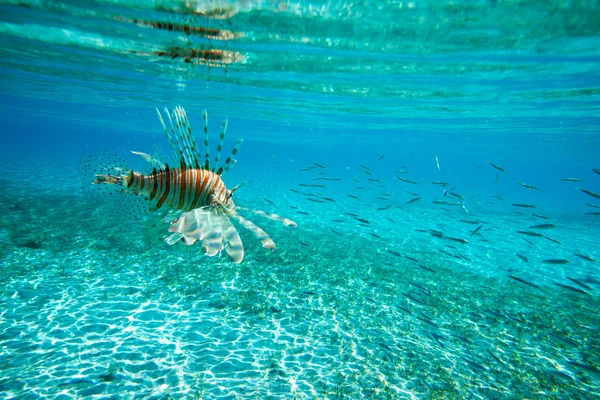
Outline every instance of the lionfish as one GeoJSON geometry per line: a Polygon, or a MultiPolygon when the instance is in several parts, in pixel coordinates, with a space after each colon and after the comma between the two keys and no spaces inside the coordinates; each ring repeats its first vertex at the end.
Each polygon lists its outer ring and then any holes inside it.
{"type": "Polygon", "coordinates": [[[179,106],[170,113],[166,107],[165,111],[169,124],[168,128],[158,108],[157,112],[178,166],[170,166],[145,153],[132,151],[133,154],[140,156],[153,166],[152,172],[148,174],[131,170],[127,171],[120,168],[113,169],[111,173],[96,173],[92,184],[115,185],[123,192],[143,196],[155,211],[163,207],[175,215],[168,229],[170,233],[165,239],[167,243],[172,245],[180,241],[188,246],[201,241],[203,251],[209,256],[220,255],[223,249],[235,265],[240,263],[244,256],[244,249],[240,236],[230,220],[235,219],[245,228],[253,232],[267,249],[275,249],[275,244],[266,232],[254,223],[237,213],[241,210],[251,212],[281,222],[287,226],[296,227],[296,223],[278,215],[236,206],[232,198],[234,193],[242,184],[228,190],[221,177],[237,162],[234,158],[242,143],[242,139],[238,140],[231,154],[222,165],[218,166],[228,124],[227,120],[222,121],[220,138],[214,163],[210,162],[207,110],[203,111],[202,118],[204,122],[204,154],[201,153],[195,140],[185,110],[179,106]]]}

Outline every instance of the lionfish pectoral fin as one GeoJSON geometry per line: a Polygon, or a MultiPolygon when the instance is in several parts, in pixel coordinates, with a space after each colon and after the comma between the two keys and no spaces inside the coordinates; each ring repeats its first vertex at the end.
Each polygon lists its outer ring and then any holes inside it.
{"type": "Polygon", "coordinates": [[[255,214],[280,222],[287,226],[293,227],[297,227],[297,224],[293,221],[287,218],[282,217],[276,214],[268,213],[265,212],[260,210],[250,209],[242,207],[237,207],[237,210],[238,209],[254,213],[255,214]]]}
{"type": "Polygon", "coordinates": [[[239,221],[242,226],[247,229],[254,233],[261,242],[263,247],[268,249],[275,250],[275,245],[273,241],[266,232],[256,225],[251,221],[245,218],[234,212],[231,212],[229,215],[239,221]]]}
{"type": "Polygon", "coordinates": [[[220,211],[210,206],[201,207],[184,213],[175,221],[171,225],[169,229],[175,241],[179,240],[186,245],[191,245],[197,242],[202,242],[202,248],[205,254],[211,257],[218,255],[224,248],[233,262],[238,263],[243,259],[243,249],[239,236],[229,221],[228,216],[220,214],[220,211]]]}
{"type": "Polygon", "coordinates": [[[185,244],[189,244],[184,240],[182,239],[183,237],[182,233],[176,232],[164,238],[167,244],[168,243],[169,245],[173,245],[180,241],[180,240],[185,244]]]}
{"type": "Polygon", "coordinates": [[[210,206],[199,208],[181,214],[178,219],[171,223],[169,230],[170,232],[179,233],[182,235],[182,240],[185,244],[190,245],[198,241],[202,241],[211,228],[210,213],[210,206]]]}
{"type": "Polygon", "coordinates": [[[211,257],[215,256],[220,253],[223,248],[223,230],[221,226],[220,216],[213,216],[209,214],[208,218],[208,225],[210,228],[207,234],[202,241],[202,249],[207,256],[211,257]]]}
{"type": "Polygon", "coordinates": [[[142,225],[142,238],[148,243],[153,244],[159,241],[165,241],[171,246],[181,239],[181,237],[177,237],[175,234],[171,234],[167,228],[172,221],[177,218],[180,212],[172,210],[160,210],[158,211],[149,209],[144,217],[142,225]]]}
{"type": "Polygon", "coordinates": [[[224,217],[222,222],[223,228],[223,232],[225,244],[225,249],[229,257],[234,264],[239,264],[243,260],[244,256],[244,247],[238,232],[227,217],[224,217]]]}

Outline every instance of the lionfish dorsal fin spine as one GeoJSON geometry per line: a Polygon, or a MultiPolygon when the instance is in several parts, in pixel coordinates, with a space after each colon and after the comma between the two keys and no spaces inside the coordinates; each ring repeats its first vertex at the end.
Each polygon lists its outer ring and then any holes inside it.
{"type": "Polygon", "coordinates": [[[231,155],[227,158],[223,166],[221,166],[217,172],[218,175],[221,175],[230,170],[236,162],[237,161],[233,158],[237,153],[243,142],[243,139],[238,139],[234,148],[232,151],[231,155]]]}
{"type": "Polygon", "coordinates": [[[174,156],[182,162],[185,163],[185,159],[179,155],[179,146],[178,142],[176,138],[175,130],[168,110],[165,106],[165,112],[169,121],[171,128],[169,131],[162,116],[159,110],[156,109],[160,121],[166,136],[168,140],[174,156]]]}
{"type": "Polygon", "coordinates": [[[205,159],[205,163],[204,168],[208,170],[210,169],[210,159],[209,140],[208,125],[208,121],[207,110],[203,110],[202,117],[202,118],[204,125],[204,137],[205,159]]]}
{"type": "Polygon", "coordinates": [[[213,168],[213,172],[215,172],[219,163],[223,145],[228,125],[228,120],[226,119],[221,122],[221,130],[219,142],[217,149],[217,154],[215,158],[215,163],[213,168]]]}
{"type": "Polygon", "coordinates": [[[194,138],[192,130],[186,113],[183,107],[177,106],[173,114],[175,115],[184,152],[186,156],[188,166],[192,168],[200,168],[200,164],[201,154],[199,153],[197,144],[194,138]]]}
{"type": "Polygon", "coordinates": [[[201,165],[200,161],[201,157],[198,151],[197,145],[193,137],[190,125],[184,110],[182,107],[176,107],[170,115],[168,108],[164,110],[167,116],[169,123],[171,129],[167,128],[166,124],[159,110],[157,110],[161,124],[164,130],[174,156],[179,163],[188,166],[197,168],[201,165]]]}
{"type": "Polygon", "coordinates": [[[178,106],[173,110],[171,118],[175,120],[175,125],[177,129],[175,135],[177,139],[178,147],[179,152],[187,165],[191,165],[193,156],[190,152],[188,147],[185,142],[184,130],[183,123],[178,106]]]}
{"type": "Polygon", "coordinates": [[[237,160],[236,159],[232,159],[231,162],[226,165],[225,166],[222,173],[223,174],[229,171],[237,162],[237,160]]]}
{"type": "Polygon", "coordinates": [[[160,111],[157,109],[158,116],[176,160],[183,167],[201,169],[214,172],[221,175],[230,170],[236,162],[234,158],[240,147],[243,142],[243,139],[238,139],[230,155],[221,167],[217,167],[220,160],[225,137],[228,125],[228,120],[221,121],[221,131],[214,164],[211,169],[210,155],[207,110],[203,111],[202,116],[204,127],[204,154],[201,153],[197,143],[193,135],[186,112],[181,106],[177,106],[171,114],[167,108],[164,109],[171,129],[166,124],[160,111]]]}

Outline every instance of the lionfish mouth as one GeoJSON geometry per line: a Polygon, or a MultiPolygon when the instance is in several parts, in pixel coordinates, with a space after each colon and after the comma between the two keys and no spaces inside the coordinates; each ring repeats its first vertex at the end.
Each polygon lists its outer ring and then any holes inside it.
{"type": "Polygon", "coordinates": [[[224,250],[234,264],[240,263],[244,257],[244,247],[237,230],[231,220],[252,232],[261,242],[264,248],[275,250],[275,244],[266,232],[251,221],[240,215],[237,211],[245,211],[278,221],[287,226],[296,227],[296,223],[286,218],[259,210],[237,207],[231,199],[232,193],[244,184],[238,185],[231,190],[227,189],[221,178],[236,162],[234,158],[243,141],[238,140],[229,157],[219,167],[219,162],[228,124],[227,120],[222,121],[220,138],[215,158],[211,160],[209,143],[208,118],[206,110],[202,114],[204,125],[204,151],[201,152],[192,132],[186,112],[182,107],[176,107],[171,113],[165,109],[167,123],[159,111],[157,110],[162,127],[170,144],[176,167],[172,167],[153,156],[137,151],[131,152],[145,160],[152,168],[152,172],[148,174],[131,170],[127,172],[120,168],[113,168],[111,173],[95,174],[94,184],[110,185],[124,192],[144,196],[155,210],[164,207],[176,215],[167,231],[172,233],[165,237],[165,241],[171,245],[181,242],[186,245],[192,245],[200,241],[204,253],[210,257],[220,255],[224,250]]]}

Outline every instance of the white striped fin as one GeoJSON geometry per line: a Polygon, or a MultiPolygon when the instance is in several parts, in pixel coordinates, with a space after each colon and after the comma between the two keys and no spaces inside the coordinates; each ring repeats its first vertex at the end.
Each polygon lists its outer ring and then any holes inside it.
{"type": "Polygon", "coordinates": [[[295,222],[289,219],[280,216],[276,214],[268,213],[265,212],[260,210],[250,209],[242,207],[236,207],[236,209],[252,212],[253,213],[274,220],[281,222],[285,225],[287,226],[296,227],[297,225],[295,222]]]}
{"type": "Polygon", "coordinates": [[[182,234],[184,243],[190,245],[198,241],[202,241],[207,234],[211,227],[209,218],[210,212],[210,206],[205,206],[207,207],[198,208],[182,214],[177,220],[173,222],[169,228],[169,231],[182,234]]]}
{"type": "Polygon", "coordinates": [[[239,264],[243,260],[244,256],[244,251],[243,244],[239,235],[236,229],[231,223],[227,217],[223,217],[222,226],[223,224],[223,232],[225,245],[225,249],[229,257],[234,264],[239,264]]]}
{"type": "Polygon", "coordinates": [[[187,245],[191,245],[199,241],[202,242],[202,248],[207,256],[215,256],[225,249],[230,259],[237,264],[243,261],[244,251],[241,239],[238,233],[229,220],[229,216],[222,214],[222,209],[207,206],[183,213],[179,219],[172,223],[168,230],[174,233],[167,238],[169,244],[173,244],[180,238],[183,243],[187,245]]]}
{"type": "Polygon", "coordinates": [[[266,232],[249,220],[245,218],[234,212],[229,215],[236,219],[240,222],[243,227],[253,232],[256,236],[261,242],[264,248],[271,249],[275,249],[275,245],[271,238],[270,238],[266,232]]]}
{"type": "Polygon", "coordinates": [[[209,213],[207,217],[207,221],[209,226],[211,227],[207,234],[202,241],[202,248],[206,255],[211,257],[216,255],[220,253],[224,246],[223,243],[223,237],[221,216],[215,215],[209,213]]]}
{"type": "Polygon", "coordinates": [[[177,243],[181,239],[183,235],[181,233],[177,232],[175,232],[165,238],[165,240],[169,245],[173,245],[177,243]]]}

